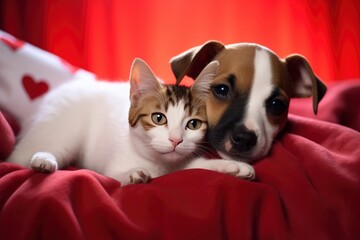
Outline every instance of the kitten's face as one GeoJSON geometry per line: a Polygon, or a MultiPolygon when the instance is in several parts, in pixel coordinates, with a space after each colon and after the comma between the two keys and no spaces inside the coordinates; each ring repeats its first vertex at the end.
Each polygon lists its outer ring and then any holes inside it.
{"type": "Polygon", "coordinates": [[[218,62],[212,62],[205,67],[191,87],[167,85],[161,84],[146,63],[140,59],[136,59],[133,63],[130,75],[130,94],[131,106],[129,112],[129,123],[136,139],[140,154],[147,158],[155,160],[162,160],[175,161],[183,159],[195,152],[196,148],[203,140],[207,129],[207,125],[205,105],[210,89],[210,85],[211,81],[218,72],[218,62]]]}
{"type": "Polygon", "coordinates": [[[147,93],[143,95],[136,106],[133,105],[130,110],[129,120],[131,125],[144,146],[149,149],[148,154],[152,154],[156,158],[169,161],[176,161],[184,158],[196,152],[197,147],[203,140],[205,136],[207,128],[205,105],[204,101],[196,96],[190,87],[178,86],[169,86],[162,86],[159,91],[147,93]]]}

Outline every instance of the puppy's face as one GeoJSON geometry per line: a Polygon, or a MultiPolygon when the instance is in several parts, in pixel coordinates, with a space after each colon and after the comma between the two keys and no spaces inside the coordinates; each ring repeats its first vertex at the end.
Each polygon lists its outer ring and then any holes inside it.
{"type": "Polygon", "coordinates": [[[216,78],[212,81],[211,93],[207,103],[207,111],[209,127],[209,141],[218,151],[223,158],[241,159],[245,161],[252,161],[260,158],[267,154],[270,148],[274,138],[286,123],[289,103],[288,87],[286,84],[287,73],[283,62],[274,54],[268,50],[257,45],[238,45],[230,46],[217,55],[215,59],[219,61],[220,65],[219,73],[216,78]]]}
{"type": "Polygon", "coordinates": [[[282,60],[274,53],[265,47],[255,44],[243,43],[224,46],[217,42],[209,42],[204,45],[190,50],[172,59],[171,64],[178,81],[185,75],[196,77],[199,71],[211,60],[217,60],[219,64],[219,71],[211,84],[211,90],[206,105],[209,128],[209,140],[211,144],[223,158],[229,158],[248,162],[252,162],[266,156],[272,145],[273,140],[286,124],[289,104],[291,97],[313,97],[314,112],[316,113],[318,103],[327,89],[315,76],[306,60],[298,55],[292,55],[282,60]]]}

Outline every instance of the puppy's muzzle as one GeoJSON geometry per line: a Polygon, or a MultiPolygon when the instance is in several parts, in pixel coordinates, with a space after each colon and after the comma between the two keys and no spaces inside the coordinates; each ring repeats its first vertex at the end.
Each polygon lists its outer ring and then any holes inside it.
{"type": "Polygon", "coordinates": [[[240,153],[243,152],[247,152],[249,151],[256,145],[257,141],[257,137],[254,131],[251,131],[242,126],[241,127],[234,129],[234,130],[230,138],[234,148],[240,153]]]}

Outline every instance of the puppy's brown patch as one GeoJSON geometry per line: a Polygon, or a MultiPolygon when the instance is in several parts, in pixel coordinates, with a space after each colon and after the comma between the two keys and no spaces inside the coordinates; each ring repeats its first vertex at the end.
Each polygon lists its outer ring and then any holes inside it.
{"type": "Polygon", "coordinates": [[[272,74],[273,74],[272,81],[275,89],[276,87],[278,94],[279,94],[277,98],[281,100],[288,105],[287,106],[287,107],[283,114],[277,116],[275,115],[267,114],[268,119],[271,125],[276,126],[278,126],[280,130],[284,127],[287,120],[288,112],[288,108],[290,100],[290,89],[289,82],[291,82],[287,80],[289,77],[286,67],[286,64],[273,52],[269,50],[268,52],[270,57],[272,74]]]}
{"type": "MultiPolygon", "coordinates": [[[[254,68],[254,62],[256,47],[251,45],[247,46],[238,46],[234,52],[234,48],[226,49],[221,52],[217,57],[216,60],[218,60],[220,64],[219,72],[218,76],[222,76],[221,81],[227,81],[226,77],[228,77],[231,73],[235,78],[234,84],[235,85],[233,90],[239,93],[244,93],[249,92],[251,87],[255,69],[254,68]]],[[[212,82],[216,83],[218,77],[212,82]]]]}
{"type": "Polygon", "coordinates": [[[217,124],[220,118],[228,108],[232,101],[241,95],[248,94],[251,88],[254,75],[254,61],[256,46],[252,45],[246,46],[234,46],[219,53],[215,59],[221,63],[219,67],[219,72],[216,78],[212,82],[212,86],[223,84],[227,85],[230,89],[231,93],[231,98],[227,100],[219,99],[211,92],[207,105],[207,111],[209,126],[213,126],[217,124]]]}

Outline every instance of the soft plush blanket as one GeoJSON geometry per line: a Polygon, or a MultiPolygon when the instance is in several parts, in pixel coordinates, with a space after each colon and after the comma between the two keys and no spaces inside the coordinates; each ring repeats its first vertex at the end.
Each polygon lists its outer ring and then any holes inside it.
{"type": "MultiPolygon", "coordinates": [[[[349,81],[331,86],[319,109],[318,119],[308,118],[307,113],[307,100],[293,101],[287,126],[277,138],[269,155],[255,164],[257,176],[256,181],[250,182],[215,172],[199,169],[179,171],[154,179],[148,184],[131,185],[124,187],[117,181],[88,170],[71,168],[50,174],[38,173],[20,166],[4,162],[0,162],[0,239],[328,239],[360,239],[360,141],[359,124],[360,81],[349,81]]],[[[5,159],[14,144],[14,135],[6,119],[0,114],[0,158],[5,159]]]]}

